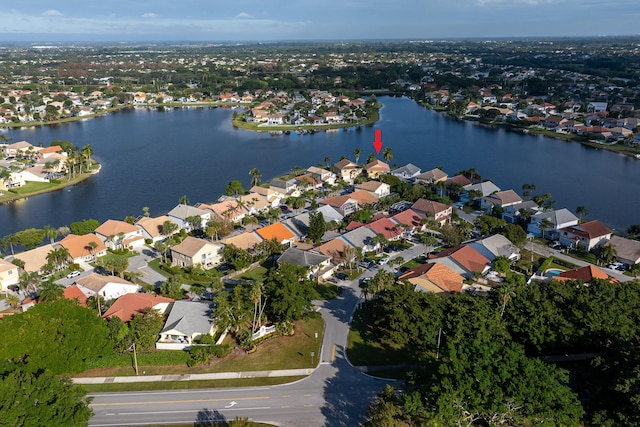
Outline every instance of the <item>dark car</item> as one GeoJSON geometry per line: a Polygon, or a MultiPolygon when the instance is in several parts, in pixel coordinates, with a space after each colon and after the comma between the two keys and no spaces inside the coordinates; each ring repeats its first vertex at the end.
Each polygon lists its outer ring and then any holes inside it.
{"type": "Polygon", "coordinates": [[[18,293],[19,289],[19,286],[17,285],[8,285],[7,288],[8,289],[16,293],[18,293]]]}
{"type": "Polygon", "coordinates": [[[346,273],[340,272],[334,276],[340,280],[347,280],[349,277],[346,273]]]}

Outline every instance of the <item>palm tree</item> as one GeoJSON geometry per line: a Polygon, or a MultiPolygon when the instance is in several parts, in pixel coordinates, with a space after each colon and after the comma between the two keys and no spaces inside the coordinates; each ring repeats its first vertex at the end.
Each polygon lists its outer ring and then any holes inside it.
{"type": "Polygon", "coordinates": [[[94,251],[98,248],[98,244],[94,241],[90,241],[87,243],[87,247],[90,254],[92,255],[94,263],[96,261],[96,257],[94,251]]]}
{"type": "Polygon", "coordinates": [[[367,164],[374,162],[376,159],[375,155],[372,152],[367,158],[367,164]]]}
{"type": "Polygon", "coordinates": [[[37,272],[25,272],[20,276],[19,281],[19,287],[24,291],[31,293],[35,288],[35,287],[39,282],[39,276],[37,272]]]}
{"type": "Polygon", "coordinates": [[[418,236],[419,241],[426,247],[426,253],[427,259],[433,249],[433,246],[437,244],[437,239],[432,235],[428,233],[423,233],[418,236]]]}
{"type": "Polygon", "coordinates": [[[90,144],[86,144],[81,150],[81,154],[85,159],[86,163],[86,167],[87,171],[90,168],[91,164],[91,157],[93,154],[93,150],[90,144]]]}
{"type": "Polygon", "coordinates": [[[359,148],[355,148],[354,151],[355,163],[358,164],[361,153],[361,149],[359,148]]]}
{"type": "Polygon", "coordinates": [[[46,260],[56,267],[57,270],[61,270],[65,267],[67,262],[70,258],[70,254],[67,248],[60,247],[49,252],[46,257],[46,260]]]}
{"type": "Polygon", "coordinates": [[[541,229],[542,233],[542,237],[545,238],[545,232],[550,229],[553,229],[554,225],[555,224],[548,219],[546,218],[539,223],[539,228],[541,229]]]}
{"type": "Polygon", "coordinates": [[[16,309],[20,306],[20,301],[17,295],[11,294],[9,295],[8,295],[6,299],[6,303],[13,309],[15,310],[16,309]]]}
{"type": "Polygon", "coordinates": [[[608,244],[609,245],[604,245],[599,248],[598,253],[599,251],[599,256],[605,263],[609,263],[615,260],[617,253],[615,246],[608,244]]]}
{"type": "Polygon", "coordinates": [[[51,301],[59,299],[64,296],[64,286],[56,283],[51,280],[48,280],[40,285],[38,292],[38,299],[42,301],[51,301]]]}
{"type": "Polygon", "coordinates": [[[179,204],[187,205],[189,204],[189,200],[186,195],[182,195],[179,199],[179,204]]]}
{"type": "Polygon", "coordinates": [[[167,220],[165,221],[164,221],[161,227],[162,227],[162,234],[166,237],[170,236],[171,235],[178,230],[178,225],[173,222],[174,221],[167,220]]]}
{"type": "Polygon", "coordinates": [[[383,157],[387,163],[388,162],[393,159],[393,156],[392,149],[388,147],[384,149],[383,153],[383,157]]]}
{"type": "Polygon", "coordinates": [[[331,166],[330,165],[330,157],[327,156],[324,158],[324,162],[327,167],[331,166]]]}
{"type": "Polygon", "coordinates": [[[583,222],[583,218],[587,216],[588,212],[587,208],[583,206],[578,206],[576,209],[576,213],[578,214],[579,218],[579,222],[581,223],[583,222]]]}
{"type": "Polygon", "coordinates": [[[256,168],[252,168],[249,172],[250,175],[252,176],[251,183],[252,186],[256,186],[260,184],[261,176],[261,175],[260,171],[256,168]]]}
{"type": "Polygon", "coordinates": [[[50,225],[45,225],[43,228],[45,232],[45,237],[49,239],[51,244],[53,244],[55,240],[55,238],[59,235],[59,231],[55,228],[50,225]]]}

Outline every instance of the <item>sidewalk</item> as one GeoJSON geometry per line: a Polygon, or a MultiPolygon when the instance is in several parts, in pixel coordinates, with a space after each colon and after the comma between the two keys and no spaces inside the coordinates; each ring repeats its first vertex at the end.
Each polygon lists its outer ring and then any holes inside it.
{"type": "Polygon", "coordinates": [[[216,380],[267,377],[307,376],[312,374],[315,369],[310,368],[308,369],[295,369],[283,370],[261,371],[233,372],[194,374],[160,375],[150,375],[107,377],[72,378],[73,382],[77,384],[100,384],[123,383],[155,382],[172,381],[216,380]]]}

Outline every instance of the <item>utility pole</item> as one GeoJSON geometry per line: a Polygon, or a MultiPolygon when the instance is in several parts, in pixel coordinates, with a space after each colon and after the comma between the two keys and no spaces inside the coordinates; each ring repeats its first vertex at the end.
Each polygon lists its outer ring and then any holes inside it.
{"type": "Polygon", "coordinates": [[[136,348],[135,344],[134,342],[130,348],[131,351],[131,349],[133,350],[134,360],[134,364],[136,375],[137,376],[139,375],[137,359],[136,348]]]}
{"type": "Polygon", "coordinates": [[[439,328],[438,338],[437,343],[437,349],[436,360],[440,359],[439,358],[439,351],[440,347],[441,339],[442,328],[439,328]]]}

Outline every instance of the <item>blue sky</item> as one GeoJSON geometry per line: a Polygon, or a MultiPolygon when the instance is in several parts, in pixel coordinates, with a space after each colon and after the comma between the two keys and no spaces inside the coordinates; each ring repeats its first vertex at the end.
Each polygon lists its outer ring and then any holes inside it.
{"type": "Polygon", "coordinates": [[[13,2],[0,9],[0,41],[185,41],[375,39],[401,38],[418,39],[439,38],[633,35],[640,34],[640,1],[636,0],[322,0],[236,0],[229,2],[214,0],[82,0],[29,0],[13,2]]]}

